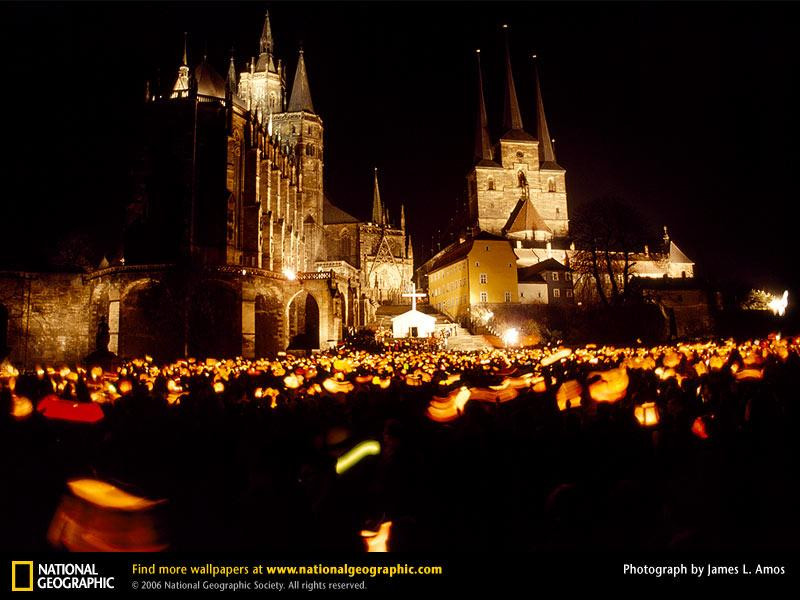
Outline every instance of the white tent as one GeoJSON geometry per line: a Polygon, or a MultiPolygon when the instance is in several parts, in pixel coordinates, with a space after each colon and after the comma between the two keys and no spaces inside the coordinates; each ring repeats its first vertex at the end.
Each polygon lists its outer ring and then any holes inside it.
{"type": "Polygon", "coordinates": [[[393,337],[397,338],[408,337],[430,337],[435,328],[436,318],[413,309],[392,318],[392,323],[393,337]]]}

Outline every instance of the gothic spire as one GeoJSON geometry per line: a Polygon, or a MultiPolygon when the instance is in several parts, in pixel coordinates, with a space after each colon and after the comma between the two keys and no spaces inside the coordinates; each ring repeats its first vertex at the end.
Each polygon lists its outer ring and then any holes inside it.
{"type": "Polygon", "coordinates": [[[259,45],[259,56],[255,70],[259,72],[270,71],[268,72],[277,73],[273,58],[273,40],[269,15],[269,11],[267,11],[259,45]]]}
{"type": "Polygon", "coordinates": [[[478,93],[479,110],[475,143],[475,157],[476,163],[481,163],[484,161],[492,162],[492,156],[490,139],[488,127],[488,122],[484,96],[482,74],[480,59],[480,49],[476,49],[479,91],[478,89],[478,93]]]}
{"type": "Polygon", "coordinates": [[[184,32],[184,44],[182,60],[181,66],[188,66],[187,52],[187,48],[188,32],[184,32]]]}
{"type": "Polygon", "coordinates": [[[523,125],[513,75],[510,56],[510,49],[508,31],[508,26],[504,24],[505,36],[505,51],[506,73],[505,103],[504,118],[504,127],[506,131],[519,131],[523,130],[523,125]]]}
{"type": "Polygon", "coordinates": [[[190,83],[189,76],[189,70],[187,56],[187,41],[188,33],[184,31],[184,45],[181,65],[178,70],[178,74],[170,98],[179,98],[186,97],[189,92],[190,83]]]}
{"type": "Polygon", "coordinates": [[[561,169],[556,160],[553,143],[546,120],[542,97],[538,67],[535,61],[537,55],[533,55],[536,89],[537,131],[539,142],[539,151],[541,168],[548,169],[561,169]]]}
{"type": "Polygon", "coordinates": [[[384,225],[384,212],[383,205],[381,201],[378,181],[377,168],[374,168],[374,188],[373,197],[372,220],[373,224],[384,225]]]}
{"type": "Polygon", "coordinates": [[[288,112],[294,112],[305,111],[313,114],[314,110],[311,98],[309,85],[304,60],[304,53],[301,47],[299,54],[299,58],[288,107],[288,112]]]}
{"type": "Polygon", "coordinates": [[[260,52],[272,54],[273,50],[273,42],[270,19],[269,18],[269,12],[267,9],[260,42],[260,52]]]}
{"type": "Polygon", "coordinates": [[[227,90],[229,90],[232,95],[236,95],[237,91],[236,80],[236,72],[234,60],[233,51],[231,51],[230,61],[229,66],[226,83],[227,90]]]}
{"type": "Polygon", "coordinates": [[[404,204],[401,204],[400,222],[400,226],[401,230],[405,231],[405,219],[404,204]]]}

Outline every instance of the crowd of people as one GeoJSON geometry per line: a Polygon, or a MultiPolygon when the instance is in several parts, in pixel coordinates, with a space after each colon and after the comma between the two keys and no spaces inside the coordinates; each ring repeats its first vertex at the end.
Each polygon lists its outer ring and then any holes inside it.
{"type": "Polygon", "coordinates": [[[350,346],[306,357],[284,354],[268,359],[189,359],[159,366],[146,356],[107,372],[98,367],[41,367],[22,373],[8,363],[0,365],[0,439],[3,446],[0,537],[7,549],[135,549],[360,552],[374,532],[384,532],[389,551],[523,551],[565,549],[597,550],[796,549],[800,524],[798,517],[798,399],[794,388],[800,379],[800,339],[771,336],[765,340],[709,342],[652,347],[512,348],[463,353],[398,341],[369,351],[350,346]],[[375,451],[357,452],[367,440],[375,451]]]}

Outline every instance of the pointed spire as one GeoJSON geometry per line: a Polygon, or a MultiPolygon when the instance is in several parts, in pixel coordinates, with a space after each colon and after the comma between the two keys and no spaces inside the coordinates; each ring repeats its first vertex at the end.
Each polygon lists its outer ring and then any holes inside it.
{"type": "Polygon", "coordinates": [[[273,58],[273,40],[269,15],[269,11],[266,11],[265,20],[259,45],[260,51],[259,57],[254,70],[260,72],[268,71],[273,73],[277,73],[273,58]]]}
{"type": "Polygon", "coordinates": [[[237,91],[235,61],[234,63],[233,49],[231,49],[231,53],[226,83],[226,88],[232,95],[236,95],[237,91]]]}
{"type": "Polygon", "coordinates": [[[480,163],[484,161],[492,161],[492,157],[486,108],[484,97],[482,74],[480,58],[480,49],[476,50],[479,89],[478,92],[479,110],[475,143],[475,157],[476,163],[480,163]]]}
{"type": "Polygon", "coordinates": [[[546,120],[543,104],[538,66],[536,63],[536,55],[533,54],[536,91],[537,125],[538,129],[537,131],[539,142],[539,151],[541,168],[548,169],[561,169],[556,160],[553,143],[546,120]]]}
{"type": "Polygon", "coordinates": [[[189,94],[190,88],[189,70],[187,56],[187,41],[188,33],[184,31],[184,45],[183,49],[182,62],[178,70],[178,74],[170,98],[180,98],[185,97],[189,94]]]}
{"type": "Polygon", "coordinates": [[[269,11],[267,10],[260,40],[260,52],[265,53],[272,54],[273,50],[273,42],[270,19],[269,16],[269,11]]]}
{"type": "Polygon", "coordinates": [[[181,66],[188,66],[187,50],[188,32],[184,32],[184,44],[182,60],[181,66]]]}
{"type": "Polygon", "coordinates": [[[513,76],[513,72],[511,64],[509,38],[507,25],[502,25],[505,32],[505,51],[506,73],[505,105],[504,118],[504,126],[507,131],[523,130],[523,125],[513,76]]]}
{"type": "Polygon", "coordinates": [[[304,52],[302,47],[299,52],[299,58],[288,107],[288,112],[294,112],[305,111],[313,114],[314,110],[311,98],[308,80],[304,59],[304,52]]]}
{"type": "Polygon", "coordinates": [[[400,224],[401,230],[405,231],[405,219],[404,204],[401,204],[400,224]]]}
{"type": "Polygon", "coordinates": [[[373,224],[382,225],[384,222],[384,215],[385,215],[380,195],[377,171],[377,167],[374,170],[374,188],[373,197],[372,220],[373,224]]]}

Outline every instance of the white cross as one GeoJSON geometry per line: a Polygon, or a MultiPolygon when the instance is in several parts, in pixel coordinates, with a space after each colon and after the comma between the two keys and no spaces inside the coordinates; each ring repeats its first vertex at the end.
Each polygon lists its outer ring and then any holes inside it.
{"type": "Polygon", "coordinates": [[[427,293],[416,293],[416,287],[414,283],[411,284],[412,289],[411,293],[402,294],[403,297],[412,297],[412,310],[416,311],[416,302],[417,298],[422,298],[426,297],[427,293]]]}

